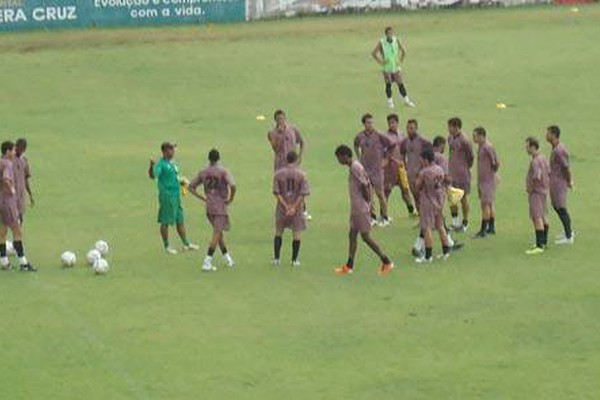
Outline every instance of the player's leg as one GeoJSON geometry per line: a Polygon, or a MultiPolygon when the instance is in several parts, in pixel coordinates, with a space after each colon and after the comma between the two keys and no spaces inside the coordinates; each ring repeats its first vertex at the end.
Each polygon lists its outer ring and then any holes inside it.
{"type": "Polygon", "coordinates": [[[221,235],[218,243],[223,259],[228,267],[234,267],[235,263],[226,246],[225,242],[224,233],[222,230],[221,235]]]}
{"type": "Polygon", "coordinates": [[[572,244],[574,240],[571,224],[571,219],[569,214],[567,210],[566,204],[567,188],[553,188],[551,185],[550,195],[551,193],[551,200],[553,208],[559,217],[563,226],[564,235],[558,239],[555,243],[560,245],[565,244],[572,244]]]}
{"type": "Polygon", "coordinates": [[[445,224],[443,216],[441,210],[437,216],[436,214],[435,226],[439,233],[440,239],[442,246],[442,254],[438,258],[445,260],[450,256],[450,251],[451,247],[450,243],[450,239],[447,232],[445,228],[445,224]]]}
{"type": "Polygon", "coordinates": [[[398,72],[393,75],[393,78],[397,84],[400,94],[406,106],[411,107],[415,107],[415,104],[409,99],[406,88],[404,84],[403,77],[401,72],[398,72]]]}
{"type": "Polygon", "coordinates": [[[470,207],[467,192],[465,189],[465,194],[461,200],[461,208],[463,217],[462,222],[462,229],[464,232],[467,228],[468,226],[470,207]]]}
{"type": "Polygon", "coordinates": [[[7,251],[6,242],[8,234],[8,230],[6,225],[0,221],[0,269],[6,271],[12,269],[10,262],[7,256],[7,251]]]}
{"type": "Polygon", "coordinates": [[[369,231],[365,231],[360,233],[362,239],[368,246],[380,259],[382,263],[378,271],[378,275],[386,275],[394,268],[393,264],[377,243],[371,236],[369,231]]]}
{"type": "Polygon", "coordinates": [[[490,206],[484,198],[483,199],[480,194],[481,219],[481,225],[480,229],[474,236],[474,238],[485,238],[487,234],[488,227],[490,215],[490,206]]]}
{"type": "Polygon", "coordinates": [[[282,237],[284,229],[283,221],[281,219],[281,216],[276,217],[276,224],[274,237],[273,242],[273,255],[272,266],[280,266],[281,250],[283,241],[282,237]]]}
{"type": "Polygon", "coordinates": [[[495,203],[493,200],[489,205],[489,213],[487,233],[492,235],[496,233],[495,226],[495,218],[496,214],[495,209],[495,203]]]}
{"type": "Polygon", "coordinates": [[[535,246],[531,249],[526,251],[526,254],[533,255],[543,253],[545,245],[545,225],[542,196],[535,194],[529,194],[529,200],[530,216],[535,232],[535,246]]]}
{"type": "Polygon", "coordinates": [[[423,238],[425,250],[423,254],[415,260],[418,263],[427,263],[433,261],[432,253],[433,249],[433,240],[432,229],[428,226],[422,228],[423,238]]]}
{"type": "Polygon", "coordinates": [[[213,225],[213,232],[207,251],[206,255],[203,262],[202,271],[216,271],[217,267],[213,265],[213,257],[217,246],[221,240],[221,232],[216,226],[214,219],[215,216],[213,216],[213,220],[210,221],[213,225]]]}
{"type": "Polygon", "coordinates": [[[383,188],[381,188],[375,192],[378,199],[379,204],[380,218],[380,226],[388,226],[390,223],[388,216],[388,207],[386,198],[383,191],[383,188]]]}
{"type": "Polygon", "coordinates": [[[295,229],[293,231],[292,252],[292,266],[294,267],[298,267],[300,266],[299,255],[301,243],[301,230],[295,229]]]}
{"type": "Polygon", "coordinates": [[[414,216],[415,214],[415,206],[413,205],[411,197],[410,192],[407,188],[400,186],[401,194],[402,199],[405,204],[407,208],[407,210],[410,216],[414,216]]]}
{"type": "MultiPolygon", "coordinates": [[[[356,254],[357,248],[357,244],[358,230],[353,227],[355,223],[354,218],[355,220],[356,216],[351,216],[351,225],[350,229],[348,233],[348,258],[345,264],[339,267],[334,268],[334,272],[338,275],[344,275],[353,273],[354,263],[354,259],[356,254]]],[[[363,215],[364,223],[369,225],[368,217],[363,215]]]]}
{"type": "Polygon", "coordinates": [[[165,251],[170,254],[177,254],[177,250],[174,249],[170,247],[169,242],[169,225],[167,224],[160,224],[160,229],[159,227],[160,234],[163,244],[165,251]]]}
{"type": "Polygon", "coordinates": [[[383,72],[383,77],[385,85],[385,93],[388,105],[388,107],[392,109],[395,107],[392,95],[392,75],[389,73],[383,72]]]}
{"type": "Polygon", "coordinates": [[[13,241],[13,246],[18,257],[21,271],[34,272],[38,270],[26,259],[24,247],[22,239],[22,230],[17,218],[12,225],[9,226],[12,233],[13,241]]]}
{"type": "Polygon", "coordinates": [[[184,221],[184,216],[182,207],[180,201],[180,199],[176,199],[174,203],[174,211],[176,227],[179,236],[182,242],[184,250],[198,250],[199,246],[195,244],[190,243],[187,238],[185,226],[184,221]]]}

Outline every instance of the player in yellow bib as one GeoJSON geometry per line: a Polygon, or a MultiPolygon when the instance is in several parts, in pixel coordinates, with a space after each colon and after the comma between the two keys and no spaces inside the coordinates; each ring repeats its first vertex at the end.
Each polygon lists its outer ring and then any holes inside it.
{"type": "Polygon", "coordinates": [[[406,53],[405,48],[394,34],[392,27],[385,27],[385,36],[381,38],[371,53],[372,57],[383,67],[383,75],[385,82],[385,91],[389,107],[394,109],[394,102],[392,96],[392,83],[396,82],[400,93],[406,106],[415,108],[415,105],[409,98],[405,87],[403,81],[400,67],[400,63],[404,60],[406,53]]]}

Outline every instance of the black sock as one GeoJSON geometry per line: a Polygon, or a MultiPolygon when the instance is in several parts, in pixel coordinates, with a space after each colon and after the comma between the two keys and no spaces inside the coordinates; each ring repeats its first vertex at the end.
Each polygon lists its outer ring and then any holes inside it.
{"type": "Polygon", "coordinates": [[[488,220],[482,219],[481,223],[481,227],[480,232],[485,232],[488,226],[488,220]]]}
{"type": "Polygon", "coordinates": [[[219,244],[220,250],[223,255],[228,253],[226,246],[222,246],[220,245],[219,244]]]}
{"type": "Polygon", "coordinates": [[[542,230],[537,230],[535,231],[536,243],[536,247],[541,248],[545,247],[544,246],[544,231],[542,230]]]}
{"type": "Polygon", "coordinates": [[[382,220],[388,220],[388,216],[387,215],[383,215],[383,213],[381,216],[382,220]]]}
{"type": "Polygon", "coordinates": [[[454,212],[456,211],[451,211],[451,217],[453,218],[457,218],[458,216],[458,211],[454,212]]]}
{"type": "Polygon", "coordinates": [[[282,237],[280,236],[275,236],[274,239],[274,259],[278,260],[280,259],[280,255],[282,244],[282,237]]]}
{"type": "Polygon", "coordinates": [[[213,247],[209,247],[207,253],[208,256],[211,257],[214,255],[216,249],[213,247]]]}
{"type": "Polygon", "coordinates": [[[545,247],[547,245],[547,241],[549,229],[549,225],[547,224],[544,225],[543,238],[543,243],[545,247]]]}
{"type": "Polygon", "coordinates": [[[496,218],[492,217],[488,220],[488,226],[487,231],[490,232],[495,232],[495,219],[496,218]]]}
{"type": "Polygon", "coordinates": [[[391,262],[390,260],[386,255],[382,255],[381,258],[382,263],[385,264],[390,264],[391,262]]]}
{"type": "Polygon", "coordinates": [[[423,239],[424,239],[424,232],[421,230],[419,234],[419,237],[423,239]]]}
{"type": "Polygon", "coordinates": [[[450,247],[448,246],[442,246],[443,254],[448,254],[450,251],[450,247]]]}
{"type": "Polygon", "coordinates": [[[407,95],[407,91],[404,85],[405,84],[399,84],[398,86],[400,93],[402,97],[406,97],[407,95]]]}
{"type": "Polygon", "coordinates": [[[292,261],[297,261],[299,253],[300,247],[300,240],[293,240],[292,245],[292,261]]]}
{"type": "Polygon", "coordinates": [[[558,214],[561,221],[562,222],[566,238],[570,239],[572,236],[571,221],[570,216],[566,208],[559,208],[561,209],[556,209],[557,214],[558,214]]]}
{"type": "Polygon", "coordinates": [[[346,266],[351,269],[353,268],[354,259],[351,257],[349,257],[347,261],[346,266]]]}
{"type": "Polygon", "coordinates": [[[386,95],[388,99],[392,97],[392,87],[391,83],[386,83],[385,89],[386,95]]]}
{"type": "Polygon", "coordinates": [[[0,243],[0,257],[4,258],[5,257],[7,256],[7,252],[6,245],[3,241],[3,243],[0,243]]]}
{"type": "Polygon", "coordinates": [[[21,240],[17,241],[15,241],[13,242],[13,246],[17,255],[19,258],[24,257],[24,251],[23,244],[21,240]]]}
{"type": "Polygon", "coordinates": [[[468,221],[467,219],[463,219],[462,222],[462,226],[464,227],[468,226],[468,221]]]}
{"type": "Polygon", "coordinates": [[[432,256],[432,248],[430,247],[426,247],[425,250],[425,257],[426,259],[430,259],[432,256]]]}
{"type": "Polygon", "coordinates": [[[372,220],[376,220],[377,218],[376,214],[371,212],[371,218],[372,220]]]}
{"type": "Polygon", "coordinates": [[[408,212],[411,214],[414,212],[414,206],[412,204],[408,204],[407,207],[408,212]]]}

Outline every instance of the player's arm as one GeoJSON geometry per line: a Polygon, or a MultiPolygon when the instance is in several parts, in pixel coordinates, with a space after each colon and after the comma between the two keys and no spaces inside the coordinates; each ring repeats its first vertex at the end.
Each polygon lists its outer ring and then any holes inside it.
{"type": "Polygon", "coordinates": [[[229,197],[226,203],[228,205],[232,203],[235,197],[236,193],[236,185],[234,184],[229,186],[229,197]]]}
{"type": "Polygon", "coordinates": [[[155,173],[154,169],[155,169],[156,162],[154,158],[151,158],[149,163],[148,174],[148,175],[150,179],[155,179],[155,173]]]}
{"type": "Polygon", "coordinates": [[[372,58],[379,64],[383,66],[384,64],[385,66],[385,62],[382,56],[382,51],[381,44],[379,41],[371,53],[372,58]]]}
{"type": "Polygon", "coordinates": [[[467,163],[469,168],[471,168],[473,166],[474,158],[473,147],[471,142],[470,141],[466,141],[465,145],[466,157],[467,163]]]}
{"type": "Polygon", "coordinates": [[[198,186],[202,184],[203,180],[201,174],[199,174],[189,183],[188,188],[189,192],[195,197],[204,202],[206,202],[206,197],[199,194],[197,191],[198,186]]]}
{"type": "Polygon", "coordinates": [[[360,143],[358,135],[355,138],[353,146],[354,146],[354,149],[357,159],[360,159],[361,154],[360,151],[360,143]]]}
{"type": "Polygon", "coordinates": [[[280,147],[280,141],[278,137],[274,132],[272,135],[270,131],[268,134],[268,139],[270,143],[273,150],[273,151],[277,152],[280,147]]]}
{"type": "Polygon", "coordinates": [[[298,160],[299,164],[301,162],[304,150],[304,141],[301,134],[299,130],[295,129],[296,139],[296,143],[298,144],[299,148],[298,156],[298,160]]]}
{"type": "Polygon", "coordinates": [[[365,201],[369,202],[370,204],[371,200],[371,192],[370,187],[368,183],[361,183],[360,190],[361,188],[361,193],[365,201]]]}
{"type": "Polygon", "coordinates": [[[498,159],[497,154],[495,150],[493,150],[491,151],[492,169],[495,173],[496,172],[498,171],[500,167],[500,163],[498,159]]]}
{"type": "Polygon", "coordinates": [[[406,49],[404,45],[397,39],[398,45],[400,51],[399,60],[402,63],[404,61],[406,53],[406,49]]]}
{"type": "Polygon", "coordinates": [[[31,175],[29,167],[29,166],[28,162],[26,165],[25,172],[25,185],[26,191],[29,197],[31,207],[35,205],[35,203],[32,192],[29,182],[31,175]]]}
{"type": "Polygon", "coordinates": [[[569,162],[568,155],[564,154],[560,159],[562,166],[564,174],[567,180],[568,187],[571,188],[573,187],[573,182],[572,175],[569,162]]]}

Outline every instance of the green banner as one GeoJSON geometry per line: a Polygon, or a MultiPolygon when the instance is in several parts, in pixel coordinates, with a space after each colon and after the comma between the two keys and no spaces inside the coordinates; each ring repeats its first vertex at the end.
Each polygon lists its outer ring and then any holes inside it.
{"type": "Polygon", "coordinates": [[[246,14],[246,7],[245,0],[0,0],[0,31],[78,27],[142,26],[147,25],[182,24],[200,24],[210,22],[232,22],[245,20],[246,14]]]}

